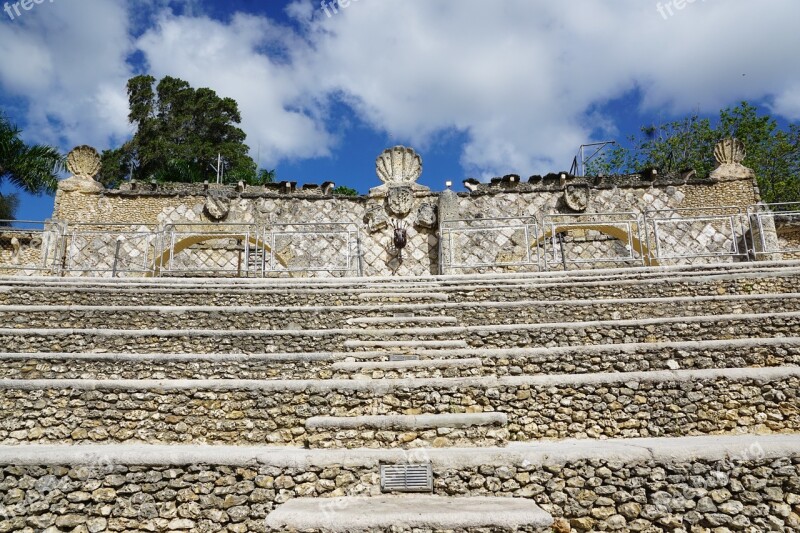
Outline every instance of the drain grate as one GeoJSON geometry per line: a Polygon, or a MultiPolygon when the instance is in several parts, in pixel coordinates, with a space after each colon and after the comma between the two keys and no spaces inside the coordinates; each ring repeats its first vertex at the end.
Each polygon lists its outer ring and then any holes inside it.
{"type": "Polygon", "coordinates": [[[393,362],[418,361],[420,359],[418,355],[391,354],[388,361],[393,362]]]}
{"type": "Polygon", "coordinates": [[[401,465],[380,465],[381,485],[382,492],[433,492],[433,483],[432,468],[430,464],[405,464],[401,465]]]}

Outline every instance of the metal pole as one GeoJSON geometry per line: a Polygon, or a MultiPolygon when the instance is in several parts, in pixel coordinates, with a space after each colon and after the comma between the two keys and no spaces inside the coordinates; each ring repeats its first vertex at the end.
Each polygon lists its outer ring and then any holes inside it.
{"type": "Polygon", "coordinates": [[[115,255],[112,267],[112,278],[117,278],[117,271],[119,255],[120,250],[122,243],[125,239],[124,236],[121,236],[116,239],[115,255]]]}

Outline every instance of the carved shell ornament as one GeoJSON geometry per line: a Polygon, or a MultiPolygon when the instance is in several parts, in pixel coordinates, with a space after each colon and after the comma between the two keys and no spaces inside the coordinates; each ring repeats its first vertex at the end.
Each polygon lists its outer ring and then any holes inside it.
{"type": "Polygon", "coordinates": [[[415,183],[421,175],[423,170],[422,159],[413,149],[401,146],[396,147],[386,150],[377,158],[376,165],[376,171],[380,180],[388,185],[407,185],[415,183]]]}
{"type": "Polygon", "coordinates": [[[90,146],[83,145],[75,148],[68,154],[66,163],[68,171],[76,177],[80,178],[93,180],[96,175],[100,172],[101,166],[101,158],[97,150],[90,146]]]}
{"type": "Polygon", "coordinates": [[[729,138],[723,140],[716,145],[714,152],[715,158],[719,165],[730,164],[742,164],[746,156],[746,151],[744,143],[737,139],[733,138],[729,138]]]}

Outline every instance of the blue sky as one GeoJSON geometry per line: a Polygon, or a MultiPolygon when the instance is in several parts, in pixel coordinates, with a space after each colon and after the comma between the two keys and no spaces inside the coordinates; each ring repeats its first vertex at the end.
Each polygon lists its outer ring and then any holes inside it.
{"type": "MultiPolygon", "coordinates": [[[[51,143],[66,151],[81,143],[103,149],[117,146],[129,136],[125,82],[135,74],[172,75],[238,100],[252,153],[264,168],[277,168],[279,178],[314,184],[329,180],[364,191],[378,184],[373,161],[384,148],[397,144],[413,145],[424,157],[425,169],[421,182],[440,191],[445,182],[515,173],[525,176],[567,169],[581,143],[626,137],[643,125],[661,122],[695,112],[715,117],[720,109],[747,99],[786,123],[800,120],[800,34],[794,26],[800,18],[800,4],[795,0],[469,0],[350,0],[334,9],[309,0],[45,0],[30,9],[0,13],[0,106],[24,131],[26,141],[51,143]]],[[[24,198],[17,217],[38,220],[49,217],[53,198],[24,198]]]]}

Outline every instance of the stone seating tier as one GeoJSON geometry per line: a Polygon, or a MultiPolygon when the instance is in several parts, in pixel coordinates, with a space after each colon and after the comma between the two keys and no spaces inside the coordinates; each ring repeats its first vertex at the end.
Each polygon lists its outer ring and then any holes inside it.
{"type": "Polygon", "coordinates": [[[388,279],[191,280],[3,279],[0,295],[0,451],[0,531],[148,531],[488,533],[511,531],[800,531],[800,326],[799,263],[757,264],[536,274],[388,279]],[[382,493],[381,466],[430,465],[432,493],[382,493]]]}

